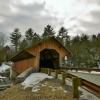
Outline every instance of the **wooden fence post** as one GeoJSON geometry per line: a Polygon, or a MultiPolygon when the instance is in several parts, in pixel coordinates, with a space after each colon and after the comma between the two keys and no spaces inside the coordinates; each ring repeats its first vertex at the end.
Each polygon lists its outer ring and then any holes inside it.
{"type": "Polygon", "coordinates": [[[79,93],[78,89],[79,81],[77,77],[73,77],[73,81],[72,79],[73,83],[73,98],[79,98],[79,93]]]}
{"type": "Polygon", "coordinates": [[[66,76],[64,75],[66,75],[64,71],[62,74],[62,84],[65,85],[65,80],[66,76]]]}
{"type": "Polygon", "coordinates": [[[58,78],[58,70],[55,70],[55,78],[58,78]]]}
{"type": "Polygon", "coordinates": [[[51,75],[51,70],[52,69],[48,68],[48,75],[51,75]]]}
{"type": "Polygon", "coordinates": [[[100,90],[99,92],[98,95],[99,93],[98,97],[100,98],[100,90]]]}

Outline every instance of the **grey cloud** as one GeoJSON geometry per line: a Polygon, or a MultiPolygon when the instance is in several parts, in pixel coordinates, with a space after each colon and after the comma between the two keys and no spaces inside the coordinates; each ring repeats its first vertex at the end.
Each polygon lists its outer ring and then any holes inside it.
{"type": "MultiPolygon", "coordinates": [[[[78,16],[76,17],[74,17],[70,20],[74,21],[73,20],[77,21],[78,24],[75,25],[75,28],[74,26],[72,30],[74,30],[74,29],[78,31],[74,31],[79,34],[80,33],[87,33],[91,35],[92,34],[98,34],[96,33],[100,32],[100,8],[96,9],[95,9],[87,13],[94,19],[90,21],[87,21],[88,15],[87,17],[83,19],[78,18],[78,16]]],[[[89,4],[94,4],[98,6],[99,8],[100,4],[100,0],[83,0],[89,4]]]]}
{"type": "Polygon", "coordinates": [[[93,21],[98,23],[99,21],[100,23],[100,8],[99,10],[91,12],[91,17],[92,15],[94,20],[93,21]]]}
{"type": "Polygon", "coordinates": [[[78,21],[80,24],[79,25],[86,30],[84,31],[83,31],[79,28],[78,27],[78,31],[84,32],[90,34],[98,34],[96,33],[100,32],[100,9],[95,10],[90,12],[90,17],[91,15],[92,19],[91,21],[86,21],[85,19],[83,20],[78,19],[78,21]]]}
{"type": "Polygon", "coordinates": [[[80,26],[84,28],[86,30],[84,31],[83,31],[79,29],[82,33],[83,32],[90,34],[98,34],[96,33],[100,32],[100,20],[98,23],[92,22],[81,21],[80,24],[80,26]]]}
{"type": "MultiPolygon", "coordinates": [[[[1,8],[4,12],[5,10],[5,13],[2,13],[1,9],[0,12],[0,16],[4,17],[5,18],[4,22],[1,22],[0,25],[0,31],[9,33],[13,31],[15,27],[21,28],[19,29],[23,32],[27,30],[27,29],[31,27],[34,30],[39,33],[42,33],[43,27],[48,24],[50,24],[54,26],[58,25],[56,24],[60,24],[60,23],[56,17],[55,16],[51,16],[50,12],[49,14],[48,12],[46,16],[41,15],[42,10],[43,11],[46,11],[44,2],[43,4],[41,4],[35,3],[27,5],[17,4],[11,5],[13,6],[17,8],[18,10],[18,12],[16,13],[11,12],[11,8],[10,10],[9,5],[10,5],[12,4],[10,3],[7,5],[5,4],[6,7],[5,8],[1,7],[0,10],[1,8]],[[6,12],[7,10],[7,14],[6,12]]],[[[2,4],[4,3],[6,2],[2,2],[2,4]]]]}
{"type": "Polygon", "coordinates": [[[88,3],[98,4],[99,5],[100,4],[100,0],[84,0],[88,3]]]}
{"type": "MultiPolygon", "coordinates": [[[[44,26],[48,25],[46,24],[51,24],[52,26],[57,27],[63,26],[64,22],[65,19],[60,20],[57,16],[52,16],[45,8],[45,3],[39,4],[41,3],[36,3],[25,5],[23,5],[23,4],[19,2],[20,3],[12,3],[13,0],[1,0],[0,3],[0,19],[2,20],[3,17],[4,21],[2,22],[0,22],[0,32],[8,33],[7,34],[8,36],[10,32],[11,33],[14,29],[15,27],[20,28],[20,31],[25,32],[28,28],[32,27],[31,28],[38,33],[42,33],[43,31],[44,26]],[[10,6],[11,6],[17,9],[18,11],[16,13],[12,12],[10,6]],[[45,16],[41,14],[43,10],[45,13],[46,11],[46,15],[45,16]]],[[[80,28],[81,27],[82,27],[87,30],[85,32],[87,33],[96,33],[100,32],[100,11],[99,9],[91,12],[89,12],[93,18],[93,21],[89,22],[88,22],[84,20],[80,20],[76,18],[72,18],[71,21],[75,20],[79,22],[80,23],[80,27],[79,27],[77,26],[73,27],[73,30],[75,27],[78,33],[81,32],[83,32],[85,31],[80,28]]],[[[92,2],[90,3],[100,4],[100,0],[88,0],[88,3],[92,2]]]]}

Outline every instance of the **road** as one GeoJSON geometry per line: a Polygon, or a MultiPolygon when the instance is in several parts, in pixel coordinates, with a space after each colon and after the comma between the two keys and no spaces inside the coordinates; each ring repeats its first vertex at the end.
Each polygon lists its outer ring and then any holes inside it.
{"type": "Polygon", "coordinates": [[[77,72],[73,72],[69,71],[68,73],[73,74],[71,75],[77,76],[82,79],[84,79],[92,83],[98,85],[96,86],[100,86],[100,74],[93,74],[87,73],[77,72]]]}

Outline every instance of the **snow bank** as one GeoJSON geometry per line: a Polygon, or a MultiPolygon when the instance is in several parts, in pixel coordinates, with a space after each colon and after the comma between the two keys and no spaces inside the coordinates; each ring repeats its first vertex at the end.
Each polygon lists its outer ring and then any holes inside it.
{"type": "Polygon", "coordinates": [[[91,93],[83,88],[80,87],[79,89],[82,91],[82,95],[80,96],[80,100],[100,100],[100,98],[91,93]]]}
{"type": "MultiPolygon", "coordinates": [[[[79,87],[79,91],[83,92],[82,93],[82,95],[80,95],[80,99],[78,100],[100,100],[100,98],[99,98],[85,89],[83,87],[79,87]]],[[[72,81],[71,80],[67,80],[66,78],[66,85],[68,85],[72,87],[72,81]]]]}
{"type": "Polygon", "coordinates": [[[0,76],[0,79],[5,79],[7,77],[0,76]]]}
{"type": "Polygon", "coordinates": [[[42,73],[31,73],[33,74],[29,74],[31,75],[29,76],[24,80],[25,81],[20,84],[25,87],[24,88],[24,89],[28,87],[32,87],[36,85],[40,82],[44,80],[45,79],[49,79],[54,78],[52,76],[48,76],[48,74],[42,73]]]}
{"type": "Polygon", "coordinates": [[[76,72],[86,73],[90,73],[87,71],[78,71],[76,72]]]}
{"type": "Polygon", "coordinates": [[[6,71],[8,69],[10,69],[10,66],[9,66],[4,63],[2,63],[2,65],[0,67],[0,73],[2,73],[6,71]]]}
{"type": "Polygon", "coordinates": [[[25,70],[25,71],[18,75],[16,81],[19,83],[23,82],[30,74],[34,72],[33,68],[31,67],[25,70]]]}
{"type": "Polygon", "coordinates": [[[100,74],[100,72],[92,71],[91,70],[91,74],[100,74]]]}

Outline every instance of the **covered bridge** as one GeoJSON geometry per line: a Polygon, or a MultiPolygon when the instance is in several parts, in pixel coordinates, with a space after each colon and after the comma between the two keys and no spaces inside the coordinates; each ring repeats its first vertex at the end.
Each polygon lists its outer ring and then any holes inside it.
{"type": "Polygon", "coordinates": [[[58,68],[62,66],[62,63],[61,63],[64,59],[64,58],[69,56],[70,54],[70,53],[56,38],[52,37],[46,39],[44,39],[37,43],[33,46],[22,51],[10,59],[10,60],[14,62],[14,64],[13,68],[18,74],[22,72],[27,69],[27,68],[32,67],[36,70],[38,71],[41,67],[52,68],[58,68]]]}

